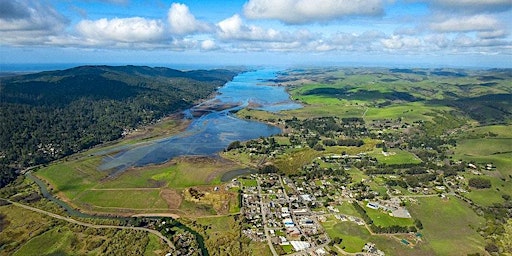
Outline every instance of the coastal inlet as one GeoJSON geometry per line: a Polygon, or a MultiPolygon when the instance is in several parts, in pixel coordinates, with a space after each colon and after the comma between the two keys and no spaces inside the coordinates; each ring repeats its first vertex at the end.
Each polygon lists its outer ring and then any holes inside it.
{"type": "Polygon", "coordinates": [[[114,155],[105,157],[99,169],[111,172],[111,176],[115,176],[130,167],[164,163],[176,157],[195,155],[213,155],[223,150],[233,141],[242,141],[279,134],[281,130],[277,127],[256,121],[239,119],[231,113],[247,107],[274,112],[299,108],[302,105],[292,102],[284,87],[272,86],[270,80],[275,79],[277,75],[276,71],[266,69],[242,73],[237,76],[218,90],[218,94],[214,98],[185,111],[185,115],[193,120],[188,128],[183,132],[174,136],[134,145],[124,146],[110,150],[112,152],[118,152],[114,155]]]}

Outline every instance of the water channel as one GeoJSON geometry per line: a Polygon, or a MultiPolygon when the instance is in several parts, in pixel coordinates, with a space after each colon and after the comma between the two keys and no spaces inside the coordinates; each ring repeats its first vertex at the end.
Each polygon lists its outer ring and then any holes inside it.
{"type": "Polygon", "coordinates": [[[276,70],[265,69],[242,73],[219,89],[216,96],[212,99],[202,103],[184,113],[193,120],[184,132],[171,137],[155,140],[148,143],[119,147],[109,151],[118,153],[112,156],[105,157],[99,168],[101,170],[109,170],[114,176],[130,167],[164,163],[175,157],[190,155],[213,155],[223,150],[233,141],[242,141],[279,134],[281,130],[277,127],[255,121],[238,119],[232,112],[247,107],[274,112],[299,108],[302,105],[292,102],[284,87],[274,86],[268,81],[277,77],[276,70]],[[201,110],[206,112],[198,116],[192,114],[193,111],[206,105],[218,106],[214,108],[205,108],[201,110]]]}

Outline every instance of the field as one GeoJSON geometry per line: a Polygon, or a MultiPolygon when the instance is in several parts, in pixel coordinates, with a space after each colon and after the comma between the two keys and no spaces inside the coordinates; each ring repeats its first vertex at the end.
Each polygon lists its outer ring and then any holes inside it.
{"type": "MultiPolygon", "coordinates": [[[[48,182],[53,189],[63,200],[67,201],[73,205],[89,212],[116,213],[122,214],[161,213],[165,212],[186,213],[198,208],[191,202],[181,205],[183,201],[182,190],[189,187],[221,184],[220,179],[223,173],[242,168],[226,160],[197,157],[187,157],[176,159],[166,164],[141,168],[133,168],[114,178],[107,178],[107,173],[96,170],[101,160],[99,156],[87,158],[81,158],[69,161],[58,162],[38,171],[36,175],[48,182]]],[[[208,210],[204,214],[216,214],[216,211],[208,210]]],[[[198,209],[204,209],[204,205],[198,209]]]]}
{"type": "Polygon", "coordinates": [[[371,218],[375,225],[385,227],[394,226],[392,225],[405,226],[414,226],[414,222],[412,218],[398,218],[390,216],[388,213],[378,210],[373,209],[366,207],[365,208],[365,209],[369,217],[371,218]]]}
{"type": "Polygon", "coordinates": [[[233,255],[255,255],[268,256],[272,255],[266,243],[252,241],[248,239],[244,239],[240,238],[241,224],[232,216],[221,216],[217,217],[202,217],[197,219],[193,225],[202,234],[204,234],[205,239],[205,243],[210,253],[217,253],[231,251],[233,255]],[[243,251],[239,251],[242,244],[243,251]]]}
{"type": "Polygon", "coordinates": [[[0,244],[2,244],[2,249],[0,255],[105,255],[106,253],[127,255],[127,250],[133,253],[128,255],[140,255],[155,256],[164,253],[164,246],[156,236],[140,231],[108,229],[94,229],[72,224],[54,219],[50,217],[11,205],[0,206],[0,212],[5,218],[3,229],[0,233],[0,244]]]}
{"type": "Polygon", "coordinates": [[[370,155],[376,158],[379,163],[382,163],[390,165],[397,164],[416,164],[421,163],[421,161],[418,157],[411,153],[410,152],[398,149],[391,149],[387,151],[389,152],[384,152],[383,153],[381,149],[375,149],[370,155]]]}
{"type": "MultiPolygon", "coordinates": [[[[472,188],[465,196],[470,199],[474,202],[480,205],[487,206],[491,206],[496,203],[504,203],[506,200],[501,195],[507,195],[512,196],[512,188],[510,179],[505,181],[500,178],[494,177],[490,175],[485,175],[485,178],[491,180],[491,188],[487,188],[481,189],[472,188]]],[[[466,174],[464,176],[467,180],[474,177],[482,177],[482,175],[466,174]]],[[[494,172],[487,172],[491,174],[497,174],[494,172]]]]}
{"type": "Polygon", "coordinates": [[[430,197],[428,198],[418,198],[418,203],[408,207],[414,217],[422,221],[424,229],[421,232],[424,236],[425,241],[427,242],[426,246],[432,249],[436,255],[464,255],[477,252],[483,253],[484,239],[477,233],[476,228],[480,227],[484,224],[484,219],[478,216],[463,202],[453,197],[447,200],[436,197],[430,197]],[[457,248],[456,252],[453,248],[457,248]]]}
{"type": "Polygon", "coordinates": [[[426,249],[419,246],[412,248],[404,245],[400,243],[400,240],[390,235],[371,235],[365,227],[366,226],[360,226],[353,222],[348,221],[344,222],[337,221],[334,217],[329,217],[326,222],[323,222],[322,225],[330,237],[333,238],[339,237],[343,241],[337,246],[348,253],[355,253],[360,251],[367,241],[371,241],[376,244],[377,247],[388,255],[393,255],[397,256],[406,255],[433,255],[432,251],[427,248],[426,249]]]}
{"type": "MultiPolygon", "coordinates": [[[[512,136],[510,133],[511,125],[495,125],[493,126],[484,126],[471,129],[461,136],[462,137],[455,148],[454,159],[459,159],[475,163],[481,172],[487,179],[491,180],[492,187],[488,189],[473,189],[466,196],[480,205],[489,206],[495,203],[500,203],[505,202],[501,195],[512,195],[512,136]],[[493,169],[489,171],[484,170],[487,164],[493,164],[493,169]]],[[[474,177],[474,175],[466,174],[466,178],[474,177]]]]}

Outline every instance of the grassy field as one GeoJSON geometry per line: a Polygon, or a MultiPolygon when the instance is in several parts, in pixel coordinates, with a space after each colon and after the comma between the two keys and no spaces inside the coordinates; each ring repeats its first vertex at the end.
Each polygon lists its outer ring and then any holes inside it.
{"type": "Polygon", "coordinates": [[[423,162],[417,157],[417,156],[410,152],[398,149],[389,149],[388,152],[384,152],[383,153],[381,149],[376,149],[370,153],[370,155],[376,158],[379,163],[390,164],[388,165],[399,164],[409,164],[407,163],[415,164],[423,162]]]}
{"type": "Polygon", "coordinates": [[[256,242],[249,239],[240,239],[239,236],[241,228],[240,223],[237,222],[234,216],[223,216],[219,217],[203,217],[196,220],[197,224],[201,225],[201,233],[205,233],[205,244],[207,247],[210,254],[219,255],[219,252],[231,251],[232,253],[226,255],[252,255],[271,256],[272,254],[266,243],[262,242],[256,242]],[[240,250],[240,244],[243,250],[240,250]],[[205,229],[202,227],[208,227],[205,229]]]}
{"type": "Polygon", "coordinates": [[[369,217],[373,220],[374,224],[378,226],[387,227],[395,225],[402,226],[414,226],[414,222],[412,218],[398,218],[390,216],[387,212],[385,212],[365,207],[365,209],[369,217]]]}
{"type": "Polygon", "coordinates": [[[353,222],[348,221],[344,222],[339,222],[333,217],[329,217],[327,221],[321,224],[331,238],[339,237],[343,240],[338,246],[347,252],[352,253],[361,252],[362,248],[368,241],[376,244],[377,248],[385,252],[386,255],[390,255],[403,256],[403,255],[420,256],[434,255],[432,251],[428,248],[422,248],[418,246],[413,248],[401,244],[399,240],[393,236],[389,235],[371,235],[364,226],[360,226],[353,222]]]}
{"type": "Polygon", "coordinates": [[[420,102],[411,102],[409,103],[401,103],[379,108],[375,107],[370,107],[366,113],[365,118],[370,120],[387,119],[396,119],[400,118],[406,122],[412,122],[421,120],[428,121],[432,121],[432,116],[429,114],[439,110],[448,110],[452,109],[448,107],[438,106],[426,105],[420,102]]]}
{"type": "Polygon", "coordinates": [[[461,159],[467,161],[473,161],[480,164],[484,164],[491,163],[496,166],[496,170],[505,178],[510,179],[512,178],[508,175],[512,175],[512,125],[498,125],[494,126],[486,126],[474,128],[465,132],[457,143],[455,150],[454,159],[461,159]],[[489,136],[489,133],[493,133],[495,136],[489,136]]]}
{"type": "Polygon", "coordinates": [[[346,251],[352,253],[360,252],[365,244],[370,238],[370,234],[364,226],[360,226],[352,222],[337,222],[334,218],[330,217],[326,222],[322,223],[322,225],[331,239],[338,237],[342,238],[342,242],[338,245],[346,251]]]}
{"type": "Polygon", "coordinates": [[[151,256],[164,254],[166,245],[162,244],[159,238],[146,232],[140,231],[109,229],[94,229],[72,224],[62,221],[12,205],[0,206],[0,212],[5,218],[4,226],[2,232],[0,232],[0,243],[3,247],[0,251],[0,255],[96,255],[115,254],[132,255],[144,255],[151,256]],[[133,254],[126,254],[128,252],[133,254]]]}
{"type": "Polygon", "coordinates": [[[121,189],[123,190],[88,190],[83,193],[73,201],[82,204],[105,208],[117,208],[140,209],[164,210],[168,208],[168,206],[164,200],[159,195],[161,189],[139,190],[133,189],[127,190],[121,189]]]}
{"type": "Polygon", "coordinates": [[[297,172],[301,170],[303,166],[310,163],[317,157],[321,156],[322,153],[309,148],[304,148],[302,149],[290,150],[288,153],[276,159],[274,163],[277,168],[281,171],[286,174],[292,174],[297,172]]]}
{"type": "MultiPolygon", "coordinates": [[[[486,206],[490,206],[496,203],[504,203],[506,199],[503,199],[502,195],[507,195],[512,196],[512,182],[509,180],[505,181],[500,178],[490,176],[487,174],[485,178],[491,180],[491,188],[484,189],[480,189],[472,188],[469,193],[464,194],[464,196],[470,199],[474,202],[480,205],[486,206]]],[[[467,174],[463,174],[467,181],[468,179],[475,177],[482,177],[481,175],[467,174]]]]}
{"type": "MultiPolygon", "coordinates": [[[[224,173],[241,167],[227,160],[196,157],[179,158],[172,162],[161,165],[130,169],[114,178],[106,178],[107,173],[96,170],[102,159],[98,156],[58,162],[40,170],[35,174],[50,183],[52,188],[65,200],[69,200],[72,204],[88,211],[107,212],[128,212],[132,210],[138,213],[149,212],[162,212],[169,208],[179,209],[181,200],[179,191],[188,187],[220,184],[220,178],[224,173]],[[169,189],[177,192],[169,193],[163,193],[169,189]]],[[[185,205],[186,210],[194,206],[185,205]]],[[[207,211],[207,214],[212,214],[212,211],[207,211]]],[[[233,206],[233,211],[237,207],[233,206]]]]}
{"type": "Polygon", "coordinates": [[[477,216],[465,203],[453,197],[447,200],[436,197],[431,197],[427,198],[418,198],[418,204],[412,204],[409,208],[411,214],[420,220],[423,224],[424,229],[420,231],[424,236],[424,240],[428,243],[424,246],[431,248],[437,255],[464,255],[477,252],[483,253],[484,242],[482,237],[476,232],[476,228],[482,226],[485,220],[481,217],[477,216]]]}
{"type": "Polygon", "coordinates": [[[359,213],[357,212],[352,204],[348,202],[343,202],[342,204],[336,207],[339,211],[340,214],[344,214],[359,217],[361,217],[359,213]]]}
{"type": "Polygon", "coordinates": [[[54,193],[58,193],[72,200],[80,193],[85,190],[92,188],[97,185],[99,181],[109,175],[105,172],[96,171],[96,167],[101,163],[101,157],[97,156],[93,157],[82,158],[78,160],[70,161],[61,161],[54,163],[47,167],[37,171],[36,175],[41,178],[49,182],[52,188],[54,193]]]}

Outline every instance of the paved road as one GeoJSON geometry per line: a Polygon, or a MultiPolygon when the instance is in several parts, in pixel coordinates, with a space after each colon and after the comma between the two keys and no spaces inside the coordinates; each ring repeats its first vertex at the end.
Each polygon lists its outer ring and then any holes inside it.
{"type": "Polygon", "coordinates": [[[260,184],[261,182],[259,177],[256,179],[257,181],[258,194],[260,198],[260,209],[262,216],[263,225],[266,238],[268,245],[271,251],[274,256],[278,256],[279,255],[275,249],[272,243],[271,239],[267,225],[268,224],[266,218],[266,211],[263,209],[266,209],[265,205],[263,201],[263,196],[260,184]]]}
{"type": "Polygon", "coordinates": [[[119,229],[127,229],[143,231],[151,233],[157,236],[166,242],[170,248],[175,248],[172,242],[158,231],[146,228],[140,227],[117,226],[113,225],[99,225],[82,222],[74,219],[56,214],[43,210],[29,206],[8,200],[9,199],[0,198],[0,199],[8,202],[15,206],[23,208],[49,216],[58,219],[66,221],[71,223],[88,227],[102,229],[100,228],[119,229]]]}

